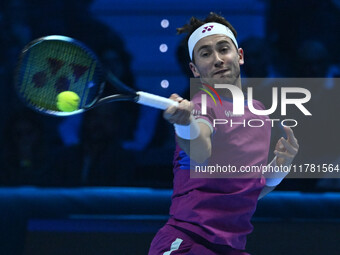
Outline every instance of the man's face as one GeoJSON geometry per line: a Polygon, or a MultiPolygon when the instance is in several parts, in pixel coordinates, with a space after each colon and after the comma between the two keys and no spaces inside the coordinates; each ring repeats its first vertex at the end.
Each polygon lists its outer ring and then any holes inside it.
{"type": "Polygon", "coordinates": [[[193,53],[195,63],[190,62],[190,67],[195,77],[199,77],[204,80],[217,80],[226,82],[230,84],[241,86],[240,81],[240,65],[244,64],[243,51],[241,48],[237,50],[230,38],[224,35],[217,34],[215,35],[207,36],[198,41],[194,48],[193,53]]]}

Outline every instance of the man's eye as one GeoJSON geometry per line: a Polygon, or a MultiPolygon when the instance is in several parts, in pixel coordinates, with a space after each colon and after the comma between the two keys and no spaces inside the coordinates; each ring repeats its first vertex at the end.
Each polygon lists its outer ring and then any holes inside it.
{"type": "Polygon", "coordinates": [[[201,53],[201,56],[204,57],[208,57],[209,55],[209,53],[208,52],[205,52],[201,53]]]}
{"type": "Polygon", "coordinates": [[[225,47],[221,49],[221,52],[224,53],[228,52],[229,48],[227,47],[225,47]]]}

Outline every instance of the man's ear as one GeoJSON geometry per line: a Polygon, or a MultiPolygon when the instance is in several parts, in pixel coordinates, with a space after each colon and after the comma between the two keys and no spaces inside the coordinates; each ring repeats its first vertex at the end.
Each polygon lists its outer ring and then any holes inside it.
{"type": "Polygon", "coordinates": [[[244,52],[242,48],[239,48],[238,50],[239,60],[239,64],[242,65],[244,64],[244,52]]]}
{"type": "Polygon", "coordinates": [[[198,70],[193,62],[190,62],[189,65],[190,68],[195,78],[196,78],[200,77],[200,72],[199,74],[198,70]]]}

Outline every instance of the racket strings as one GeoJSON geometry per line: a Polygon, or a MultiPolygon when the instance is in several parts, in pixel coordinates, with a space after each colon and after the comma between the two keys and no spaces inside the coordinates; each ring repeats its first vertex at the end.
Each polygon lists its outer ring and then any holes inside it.
{"type": "Polygon", "coordinates": [[[95,102],[100,91],[100,87],[102,76],[98,69],[96,59],[83,48],[68,42],[58,41],[42,41],[25,50],[24,54],[21,59],[18,75],[17,89],[25,101],[35,108],[39,110],[59,111],[56,105],[56,96],[63,91],[70,90],[78,94],[81,99],[80,108],[88,107],[95,102]]]}

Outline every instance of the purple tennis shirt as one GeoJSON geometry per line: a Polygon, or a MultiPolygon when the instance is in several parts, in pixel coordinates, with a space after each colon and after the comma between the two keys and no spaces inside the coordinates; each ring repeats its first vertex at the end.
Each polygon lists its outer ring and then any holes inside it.
{"type": "MultiPolygon", "coordinates": [[[[212,243],[227,245],[237,249],[245,249],[247,235],[252,232],[253,227],[250,221],[255,211],[259,195],[265,184],[265,180],[260,173],[247,174],[247,178],[190,178],[190,158],[177,144],[174,157],[174,183],[170,216],[168,224],[194,232],[212,243]]],[[[259,116],[250,112],[245,100],[245,114],[241,116],[232,116],[233,107],[231,99],[223,98],[222,105],[216,105],[211,98],[207,97],[207,115],[201,115],[201,93],[197,93],[191,101],[195,103],[194,114],[197,121],[206,123],[212,130],[212,153],[208,164],[231,165],[239,169],[243,166],[257,166],[266,165],[269,150],[271,126],[268,116],[259,116]],[[224,120],[227,124],[214,124],[214,119],[224,120]],[[250,127],[247,121],[257,119],[249,123],[254,126],[259,126],[263,120],[263,127],[250,127]],[[230,125],[231,121],[242,124],[230,125]]],[[[253,104],[256,109],[265,109],[260,102],[254,100],[253,104]]]]}

